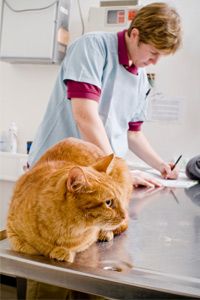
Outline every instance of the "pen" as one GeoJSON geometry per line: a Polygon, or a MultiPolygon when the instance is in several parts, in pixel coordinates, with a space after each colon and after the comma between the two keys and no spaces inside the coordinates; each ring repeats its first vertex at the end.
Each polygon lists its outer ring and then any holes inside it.
{"type": "Polygon", "coordinates": [[[181,155],[180,155],[174,164],[171,168],[171,171],[173,171],[176,166],[181,158],[183,156],[181,155]]]}

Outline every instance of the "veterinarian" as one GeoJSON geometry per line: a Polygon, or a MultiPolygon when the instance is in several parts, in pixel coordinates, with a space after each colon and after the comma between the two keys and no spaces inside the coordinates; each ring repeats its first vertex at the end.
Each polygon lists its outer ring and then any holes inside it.
{"type": "MultiPolygon", "coordinates": [[[[147,164],[160,172],[161,176],[168,178],[177,178],[178,173],[176,167],[172,172],[170,163],[164,161],[153,149],[142,131],[142,126],[145,119],[145,112],[147,108],[147,97],[150,87],[145,70],[145,66],[155,65],[161,57],[175,53],[181,44],[181,30],[179,14],[165,3],[152,3],[140,9],[127,30],[116,33],[101,32],[87,33],[76,40],[69,46],[58,75],[46,112],[35,137],[29,156],[29,166],[33,165],[47,149],[62,139],[72,136],[94,143],[98,146],[107,154],[114,152],[117,156],[124,157],[129,149],[147,164]]],[[[149,186],[157,184],[147,178],[134,175],[133,180],[134,185],[143,184],[149,186]]]]}

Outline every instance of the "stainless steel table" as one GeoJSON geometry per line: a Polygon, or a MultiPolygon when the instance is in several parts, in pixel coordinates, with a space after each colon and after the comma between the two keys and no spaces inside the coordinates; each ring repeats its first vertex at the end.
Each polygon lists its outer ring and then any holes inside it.
{"type": "Polygon", "coordinates": [[[75,262],[72,264],[50,260],[41,256],[34,256],[22,255],[11,251],[7,240],[0,241],[0,261],[2,274],[27,278],[88,293],[100,295],[117,299],[134,299],[134,295],[141,292],[160,292],[185,296],[192,298],[200,298],[200,184],[188,189],[171,189],[167,188],[150,190],[144,189],[137,189],[134,193],[129,209],[130,221],[128,230],[108,243],[96,243],[87,250],[77,255],[75,262]]]}

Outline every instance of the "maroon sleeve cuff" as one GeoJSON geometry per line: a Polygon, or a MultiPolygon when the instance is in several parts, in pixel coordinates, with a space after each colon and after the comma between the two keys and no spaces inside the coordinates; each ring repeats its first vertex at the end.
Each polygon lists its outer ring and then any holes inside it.
{"type": "Polygon", "coordinates": [[[94,85],[87,83],[83,82],[79,82],[71,80],[67,80],[66,82],[67,88],[67,97],[68,99],[75,98],[81,98],[94,100],[98,102],[100,98],[101,93],[101,89],[94,85]]]}
{"type": "Polygon", "coordinates": [[[129,122],[129,129],[127,130],[132,131],[140,131],[143,123],[142,121],[137,121],[139,122],[129,122]]]}

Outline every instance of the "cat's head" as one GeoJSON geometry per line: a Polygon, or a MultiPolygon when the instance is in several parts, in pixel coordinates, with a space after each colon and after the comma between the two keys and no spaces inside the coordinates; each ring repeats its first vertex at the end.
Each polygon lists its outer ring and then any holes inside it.
{"type": "Polygon", "coordinates": [[[127,213],[126,209],[127,205],[127,199],[124,199],[125,191],[126,187],[112,176],[112,173],[115,167],[116,157],[112,154],[99,159],[93,166],[85,167],[75,166],[70,169],[65,183],[67,189],[66,196],[66,201],[70,201],[75,208],[80,212],[80,216],[84,217],[87,224],[90,225],[97,226],[101,229],[108,230],[112,230],[119,226],[127,217],[127,213]]]}

